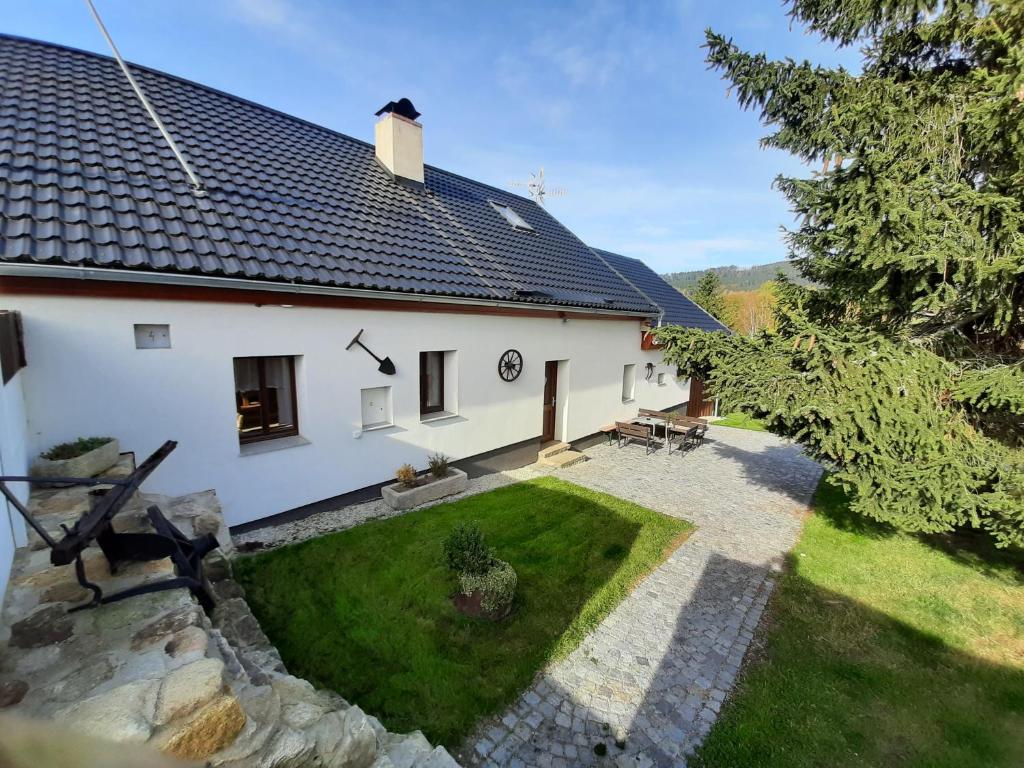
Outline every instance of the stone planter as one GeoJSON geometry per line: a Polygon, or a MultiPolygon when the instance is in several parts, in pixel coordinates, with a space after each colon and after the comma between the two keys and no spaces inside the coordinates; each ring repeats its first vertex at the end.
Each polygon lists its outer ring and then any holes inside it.
{"type": "Polygon", "coordinates": [[[99,447],[72,459],[58,460],[49,460],[40,456],[33,464],[31,470],[31,475],[44,478],[51,477],[78,477],[83,478],[95,476],[111,468],[118,462],[120,454],[118,439],[113,440],[99,447]]]}
{"type": "Polygon", "coordinates": [[[448,496],[462,492],[467,487],[468,477],[465,472],[455,468],[449,468],[447,476],[440,479],[435,479],[430,475],[423,477],[427,482],[411,488],[404,486],[401,482],[382,487],[382,496],[384,500],[393,510],[404,510],[448,496]]]}

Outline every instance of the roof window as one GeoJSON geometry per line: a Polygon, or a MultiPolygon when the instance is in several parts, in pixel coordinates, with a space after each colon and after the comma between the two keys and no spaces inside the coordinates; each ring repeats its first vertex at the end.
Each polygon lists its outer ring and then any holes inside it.
{"type": "Polygon", "coordinates": [[[502,215],[514,229],[524,231],[533,231],[533,227],[529,224],[517,213],[509,206],[492,201],[490,201],[491,206],[502,215]]]}

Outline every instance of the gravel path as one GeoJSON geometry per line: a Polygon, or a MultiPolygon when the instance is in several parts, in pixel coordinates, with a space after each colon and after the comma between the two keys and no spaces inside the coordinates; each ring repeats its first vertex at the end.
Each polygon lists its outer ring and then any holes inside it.
{"type": "MultiPolygon", "coordinates": [[[[366,502],[315,514],[305,518],[276,526],[263,528],[232,536],[235,546],[244,551],[254,549],[267,549],[294,543],[329,533],[347,529],[371,520],[388,518],[404,514],[412,510],[398,511],[391,509],[381,499],[366,502]]],[[[539,476],[530,466],[507,472],[494,473],[469,481],[465,491],[439,500],[418,506],[413,509],[424,509],[436,504],[445,503],[539,476]]]]}
{"type": "Polygon", "coordinates": [[[706,444],[685,455],[658,453],[647,457],[640,445],[619,449],[602,445],[586,451],[591,461],[558,471],[561,478],[694,522],[699,529],[660,567],[635,589],[571,655],[543,672],[507,713],[483,725],[464,747],[460,759],[464,765],[495,766],[685,766],[687,757],[706,736],[733,684],[785,554],[795,542],[821,470],[792,444],[766,433],[711,426],[706,444]]]}

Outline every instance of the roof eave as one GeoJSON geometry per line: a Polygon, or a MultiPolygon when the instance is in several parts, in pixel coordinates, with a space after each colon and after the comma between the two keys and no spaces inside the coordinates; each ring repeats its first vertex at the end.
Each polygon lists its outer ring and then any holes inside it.
{"type": "Polygon", "coordinates": [[[183,273],[170,273],[63,265],[15,263],[0,263],[0,276],[48,278],[188,286],[298,294],[325,295],[425,303],[452,304],[522,309],[553,310],[606,316],[637,317],[658,317],[658,312],[633,309],[601,309],[578,305],[489,299],[432,294],[325,286],[183,273]]]}

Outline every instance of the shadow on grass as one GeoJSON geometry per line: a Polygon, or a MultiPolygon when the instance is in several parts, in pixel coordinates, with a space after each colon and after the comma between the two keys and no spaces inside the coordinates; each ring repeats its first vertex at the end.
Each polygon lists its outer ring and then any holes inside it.
{"type": "MultiPolygon", "coordinates": [[[[959,563],[990,576],[1012,572],[1018,582],[1024,584],[1024,549],[1018,547],[996,548],[991,537],[983,531],[969,528],[962,528],[948,533],[934,534],[907,534],[959,563]]],[[[814,500],[816,514],[826,518],[837,529],[872,538],[886,538],[903,534],[891,525],[877,521],[852,511],[849,507],[849,496],[841,487],[832,484],[825,476],[819,485],[814,500]]]]}
{"type": "Polygon", "coordinates": [[[685,586],[687,563],[678,561],[650,576],[637,588],[649,596],[623,607],[587,641],[587,652],[574,654],[570,660],[541,676],[504,717],[481,723],[458,756],[465,765],[552,765],[552,758],[564,758],[569,766],[630,765],[681,766],[681,751],[707,731],[709,720],[701,719],[712,686],[727,685],[742,656],[741,632],[752,628],[757,614],[749,614],[769,569],[712,553],[704,562],[692,589],[685,586]]]}
{"type": "MultiPolygon", "coordinates": [[[[806,483],[800,481],[794,471],[794,461],[809,465],[814,463],[804,457],[796,460],[793,446],[785,445],[767,446],[757,451],[748,450],[721,442],[709,440],[709,446],[720,456],[741,463],[745,478],[761,487],[782,493],[803,504],[810,503],[805,491],[806,483]]],[[[964,527],[954,531],[938,534],[916,534],[917,539],[953,559],[988,574],[1003,573],[1007,569],[1013,569],[1017,580],[1024,584],[1024,547],[996,548],[991,537],[983,531],[964,527]]],[[[838,529],[874,539],[902,535],[897,529],[886,523],[874,520],[850,510],[847,492],[823,478],[814,496],[815,512],[827,518],[838,529]]]]}
{"type": "MultiPolygon", "coordinates": [[[[621,616],[590,642],[605,649],[541,677],[506,714],[509,719],[482,723],[460,754],[466,765],[545,765],[565,754],[570,766],[641,765],[668,768],[687,764],[685,756],[696,749],[688,764],[710,767],[816,768],[820,766],[929,766],[953,768],[1012,768],[1024,754],[1024,668],[989,661],[950,644],[941,634],[923,630],[840,593],[820,587],[798,574],[799,563],[791,557],[770,608],[749,649],[744,638],[758,627],[766,567],[711,554],[687,599],[668,616],[621,616]],[[628,653],[618,653],[615,639],[623,629],[632,640],[628,653]],[[748,653],[739,685],[732,691],[744,652],[748,653]],[[732,690],[717,722],[721,693],[732,690]]],[[[639,589],[663,589],[652,576],[639,589]]]]}
{"type": "Polygon", "coordinates": [[[399,732],[420,729],[434,742],[455,745],[481,717],[505,708],[545,663],[570,651],[689,530],[687,524],[615,498],[550,478],[515,485],[334,534],[240,561],[237,570],[255,614],[292,672],[340,693],[399,732]],[[456,612],[449,598],[458,585],[443,563],[442,541],[458,522],[477,521],[497,556],[511,563],[520,577],[515,613],[501,624],[469,619],[456,612]]]}
{"type": "Polygon", "coordinates": [[[951,645],[940,634],[920,629],[837,592],[819,586],[798,575],[798,564],[790,562],[759,635],[763,637],[737,688],[692,765],[711,768],[739,766],[800,768],[816,766],[934,766],[990,768],[1020,766],[1024,757],[1024,667],[996,663],[951,645]]]}

